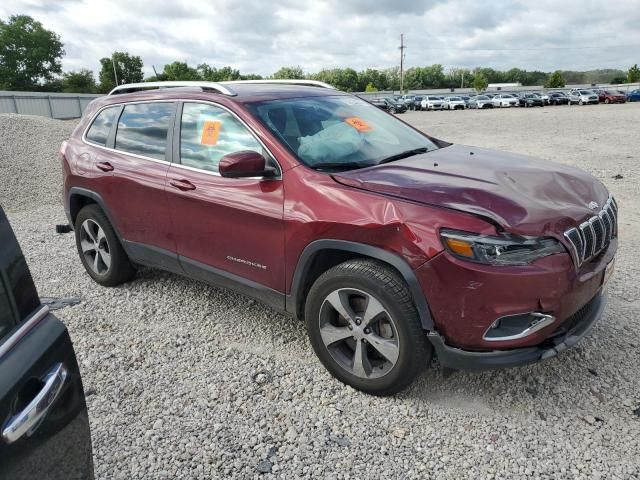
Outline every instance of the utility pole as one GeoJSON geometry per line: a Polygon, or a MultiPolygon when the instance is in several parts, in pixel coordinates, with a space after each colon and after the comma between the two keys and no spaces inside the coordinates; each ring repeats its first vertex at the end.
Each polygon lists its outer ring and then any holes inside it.
{"type": "Polygon", "coordinates": [[[112,54],[112,62],[114,74],[115,80],[116,85],[119,85],[116,68],[114,56],[112,54]]]}
{"type": "Polygon", "coordinates": [[[401,39],[401,44],[399,48],[400,50],[400,91],[401,95],[403,94],[404,80],[403,64],[404,56],[404,49],[407,47],[404,45],[403,38],[403,34],[400,35],[401,39]]]}
{"type": "Polygon", "coordinates": [[[461,89],[465,88],[464,87],[464,70],[461,74],[461,89]]]}

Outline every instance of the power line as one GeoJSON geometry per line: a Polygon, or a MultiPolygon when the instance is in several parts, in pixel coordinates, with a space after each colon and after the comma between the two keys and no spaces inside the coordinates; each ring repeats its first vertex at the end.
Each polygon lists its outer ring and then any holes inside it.
{"type": "Polygon", "coordinates": [[[544,47],[522,48],[491,48],[459,47],[423,47],[422,50],[457,50],[480,51],[538,51],[561,50],[572,50],[595,49],[627,48],[635,48],[640,46],[640,44],[621,44],[619,45],[586,46],[566,47],[544,47]]]}

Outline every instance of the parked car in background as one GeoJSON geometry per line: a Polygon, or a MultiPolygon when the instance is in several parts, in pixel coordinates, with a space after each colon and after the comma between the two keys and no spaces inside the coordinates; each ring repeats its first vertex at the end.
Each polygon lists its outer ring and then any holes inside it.
{"type": "Polygon", "coordinates": [[[380,98],[378,99],[373,99],[371,102],[372,104],[381,109],[393,114],[406,112],[407,108],[405,104],[391,98],[380,98]]]}
{"type": "Polygon", "coordinates": [[[636,89],[636,90],[631,91],[626,94],[627,101],[632,102],[640,101],[640,89],[636,89]]]}
{"type": "Polygon", "coordinates": [[[421,110],[442,110],[445,106],[444,102],[441,97],[437,96],[427,96],[422,98],[421,105],[421,110]]]}
{"type": "Polygon", "coordinates": [[[465,103],[465,108],[468,108],[471,97],[467,95],[460,95],[460,99],[461,97],[465,103]]]}
{"type": "MultiPolygon", "coordinates": [[[[528,364],[553,357],[585,337],[606,308],[606,290],[618,244],[617,203],[602,182],[578,168],[498,151],[454,144],[426,135],[356,97],[315,81],[270,82],[156,82],[120,86],[90,103],[75,130],[60,148],[66,215],[75,232],[77,255],[88,276],[101,286],[118,286],[134,277],[136,264],[158,267],[202,281],[233,288],[304,320],[309,340],[320,361],[334,377],[352,387],[375,395],[391,395],[407,387],[436,355],[443,368],[479,370],[528,364]]],[[[17,361],[8,374],[24,371],[24,364],[17,361]]]]}
{"type": "Polygon", "coordinates": [[[569,103],[569,99],[567,95],[562,92],[549,92],[548,95],[549,101],[549,105],[565,105],[569,103]]]}
{"type": "Polygon", "coordinates": [[[446,96],[444,100],[445,109],[452,110],[456,110],[460,109],[464,110],[466,108],[466,104],[464,100],[459,96],[446,96]]]}
{"type": "Polygon", "coordinates": [[[421,103],[423,99],[423,97],[421,96],[415,96],[413,100],[410,105],[410,109],[413,110],[420,110],[421,108],[421,103]]]}
{"type": "Polygon", "coordinates": [[[610,90],[602,90],[599,95],[599,101],[606,104],[615,103],[625,103],[627,100],[627,96],[616,91],[610,90]]]}
{"type": "Polygon", "coordinates": [[[409,109],[415,97],[414,95],[407,94],[400,96],[400,97],[397,101],[403,104],[409,109]]]}
{"type": "Polygon", "coordinates": [[[89,480],[94,478],[90,429],[84,390],[74,348],[66,326],[50,312],[48,306],[42,305],[25,259],[4,211],[0,206],[0,478],[8,480],[89,480]]]}
{"type": "Polygon", "coordinates": [[[493,104],[491,98],[485,95],[476,95],[470,99],[468,108],[478,109],[493,108],[493,104]]]}
{"type": "Polygon", "coordinates": [[[496,94],[492,99],[494,107],[508,107],[517,106],[519,103],[519,99],[514,96],[510,94],[496,94]]]}
{"type": "Polygon", "coordinates": [[[536,106],[543,107],[544,103],[541,97],[537,95],[530,93],[523,93],[518,96],[518,102],[519,106],[524,107],[534,107],[536,106]]]}
{"type": "Polygon", "coordinates": [[[581,105],[592,104],[598,104],[599,102],[598,95],[594,92],[590,90],[582,89],[571,89],[568,95],[569,100],[569,104],[577,104],[581,105]]]}
{"type": "Polygon", "coordinates": [[[549,103],[549,97],[548,93],[545,93],[533,92],[533,95],[535,95],[541,98],[543,102],[544,105],[548,105],[549,103]]]}

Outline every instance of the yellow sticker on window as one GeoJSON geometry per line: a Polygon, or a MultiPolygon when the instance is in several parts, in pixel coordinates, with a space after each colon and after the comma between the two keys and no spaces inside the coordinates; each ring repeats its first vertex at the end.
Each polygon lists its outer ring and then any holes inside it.
{"type": "Polygon", "coordinates": [[[367,132],[372,130],[371,126],[365,121],[362,119],[358,117],[350,117],[345,120],[345,122],[360,132],[367,132]]]}
{"type": "Polygon", "coordinates": [[[205,121],[204,126],[202,131],[201,142],[202,145],[207,145],[212,146],[217,144],[219,134],[221,126],[221,121],[205,121]]]}

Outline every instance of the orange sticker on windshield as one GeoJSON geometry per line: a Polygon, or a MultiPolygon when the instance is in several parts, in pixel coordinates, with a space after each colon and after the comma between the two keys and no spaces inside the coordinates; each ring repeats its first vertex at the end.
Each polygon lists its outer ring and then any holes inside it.
{"type": "Polygon", "coordinates": [[[371,126],[365,121],[362,119],[358,117],[350,117],[345,120],[345,122],[360,132],[367,132],[372,130],[371,126]]]}
{"type": "Polygon", "coordinates": [[[221,125],[221,121],[204,121],[204,127],[202,133],[201,140],[201,144],[206,145],[216,145],[217,143],[221,125]]]}

